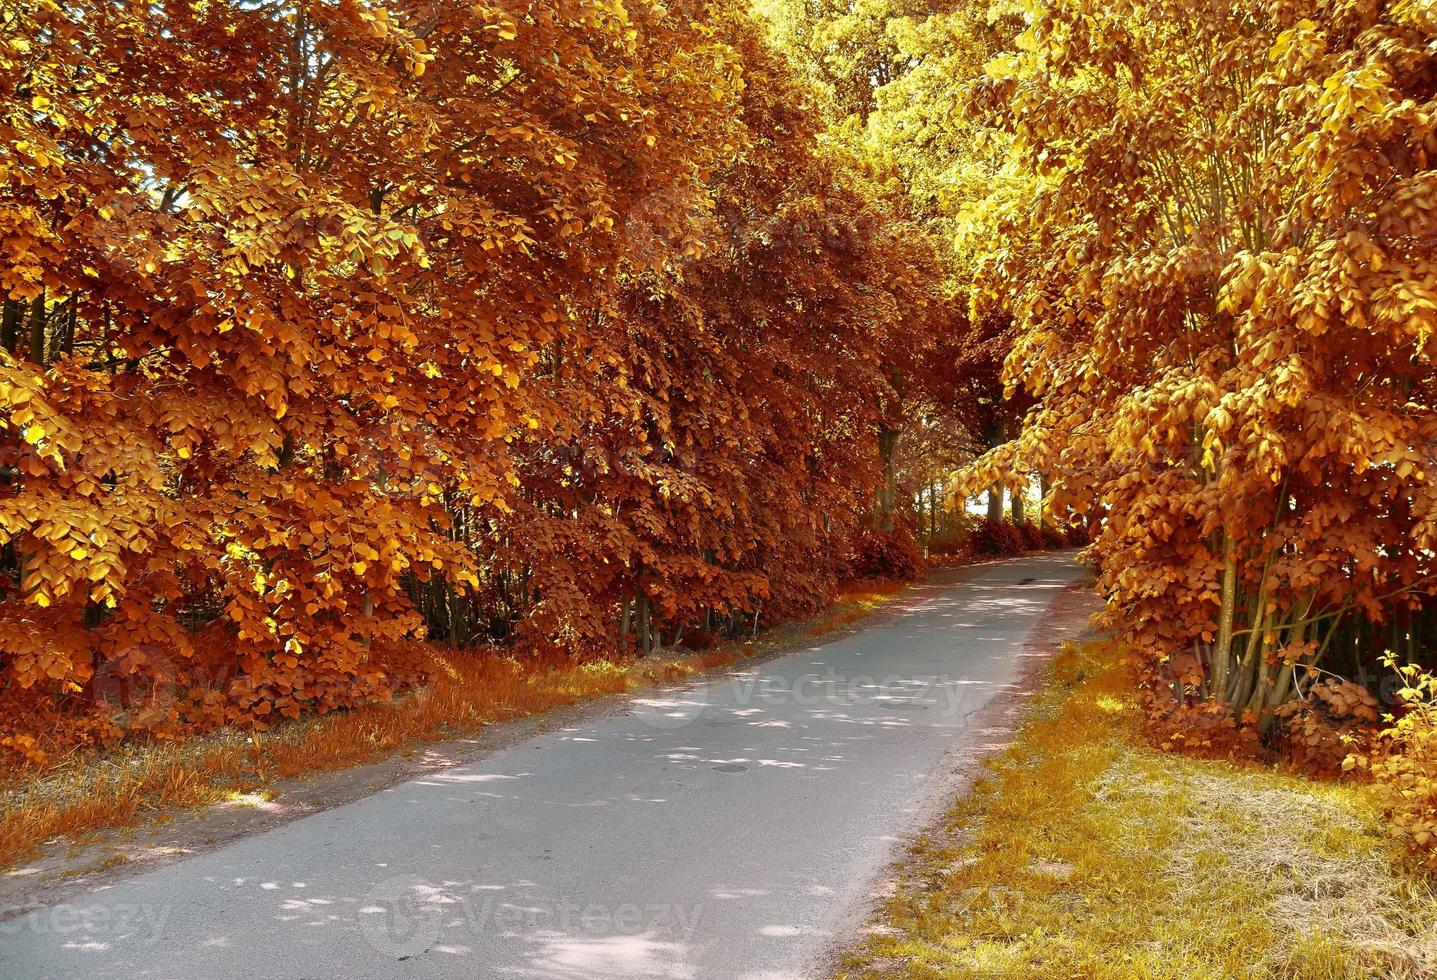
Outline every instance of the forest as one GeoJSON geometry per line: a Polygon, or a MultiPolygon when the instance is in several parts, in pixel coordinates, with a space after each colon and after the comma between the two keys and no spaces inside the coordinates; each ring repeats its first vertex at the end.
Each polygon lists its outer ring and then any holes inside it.
{"type": "Polygon", "coordinates": [[[1129,650],[1152,743],[1196,755],[1280,762],[1320,778],[1370,781],[1403,844],[1437,868],[1437,371],[1437,3],[1375,0],[991,0],[200,0],[194,3],[9,0],[0,9],[0,747],[15,772],[135,740],[171,741],[395,700],[431,682],[435,653],[539,665],[628,660],[675,648],[700,650],[821,612],[848,581],[917,579],[931,563],[1081,544],[1105,602],[1100,626],[1129,650]]]}

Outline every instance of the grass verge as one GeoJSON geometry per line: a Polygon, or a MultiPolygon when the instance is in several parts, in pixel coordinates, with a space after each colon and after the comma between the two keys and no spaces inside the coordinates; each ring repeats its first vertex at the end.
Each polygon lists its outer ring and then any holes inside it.
{"type": "Polygon", "coordinates": [[[490,725],[613,694],[637,691],[678,680],[772,649],[837,630],[874,612],[900,589],[898,585],[867,584],[844,591],[821,617],[776,627],[748,643],[734,643],[682,658],[542,666],[484,653],[434,651],[432,680],[423,690],[395,701],[285,722],[262,734],[225,730],[179,742],[138,742],[109,751],[76,753],[38,773],[23,774],[0,786],[0,867],[8,867],[56,837],[80,840],[96,832],[169,817],[166,811],[224,803],[244,803],[274,799],[276,781],[372,762],[429,742],[472,735],[490,725]]]}
{"type": "Polygon", "coordinates": [[[1382,830],[1379,808],[1364,787],[1315,782],[1266,770],[1165,754],[1141,744],[1131,679],[1113,643],[1068,646],[1053,662],[1047,684],[1018,738],[936,828],[919,841],[899,870],[895,894],[843,963],[843,978],[874,977],[1295,978],[1306,980],[1369,977],[1437,977],[1437,902],[1431,880],[1406,867],[1382,830]]]}

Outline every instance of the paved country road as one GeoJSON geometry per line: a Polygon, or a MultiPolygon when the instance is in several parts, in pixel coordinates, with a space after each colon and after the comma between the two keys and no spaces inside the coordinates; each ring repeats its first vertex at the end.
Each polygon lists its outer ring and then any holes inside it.
{"type": "Polygon", "coordinates": [[[1023,646],[1055,596],[1084,573],[1068,553],[1022,557],[973,569],[960,584],[928,584],[911,593],[906,609],[850,636],[682,688],[655,693],[569,728],[541,733],[486,757],[388,790],[0,924],[0,978],[40,978],[479,978],[751,980],[808,976],[835,932],[853,928],[866,892],[905,839],[953,786],[952,770],[985,750],[972,718],[1018,679],[1023,646]]]}

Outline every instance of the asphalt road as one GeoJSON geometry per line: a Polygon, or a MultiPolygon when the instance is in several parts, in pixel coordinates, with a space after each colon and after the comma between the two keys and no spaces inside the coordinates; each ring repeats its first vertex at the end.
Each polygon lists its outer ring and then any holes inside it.
{"type": "Polygon", "coordinates": [[[945,789],[955,764],[982,750],[969,718],[1017,679],[1017,661],[1032,628],[1057,593],[1083,573],[1069,554],[1048,554],[985,566],[962,585],[926,587],[907,611],[844,638],[684,688],[659,692],[570,728],[542,733],[489,756],[115,884],[73,903],[46,908],[0,924],[0,978],[40,978],[478,978],[750,980],[807,976],[834,931],[850,927],[867,888],[945,789]]]}

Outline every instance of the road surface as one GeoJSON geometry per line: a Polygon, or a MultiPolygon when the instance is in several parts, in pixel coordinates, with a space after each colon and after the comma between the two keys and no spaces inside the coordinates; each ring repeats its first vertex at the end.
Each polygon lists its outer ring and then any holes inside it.
{"type": "Polygon", "coordinates": [[[1028,556],[981,567],[962,584],[921,587],[905,611],[841,639],[689,686],[655,693],[569,728],[541,733],[492,755],[143,874],[70,902],[0,923],[0,978],[31,978],[467,978],[775,980],[809,975],[834,932],[851,928],[867,888],[951,784],[953,766],[981,749],[969,718],[1018,678],[1018,656],[1051,600],[1084,573],[1068,553],[1028,556]]]}

